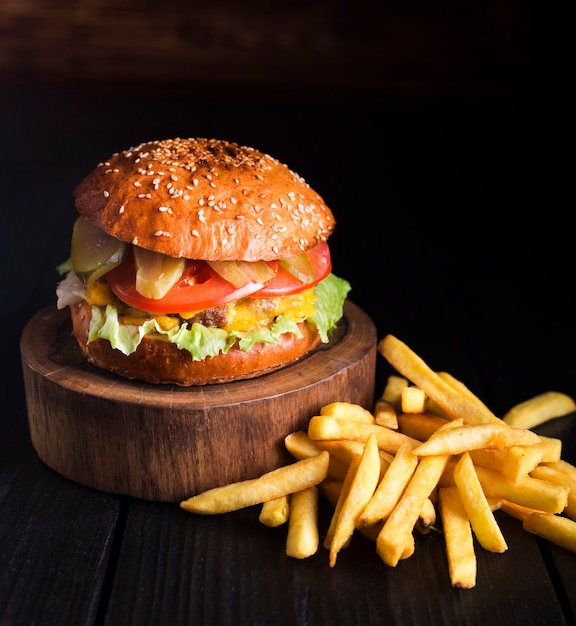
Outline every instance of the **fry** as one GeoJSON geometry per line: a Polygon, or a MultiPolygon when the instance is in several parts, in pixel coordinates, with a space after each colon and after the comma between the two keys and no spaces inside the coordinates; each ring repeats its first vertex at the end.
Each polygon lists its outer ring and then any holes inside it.
{"type": "Polygon", "coordinates": [[[361,406],[360,405],[346,402],[336,402],[323,406],[320,410],[320,415],[332,416],[365,423],[370,424],[374,424],[374,417],[371,412],[361,406]]]}
{"type": "Polygon", "coordinates": [[[414,386],[407,386],[402,389],[401,403],[402,413],[423,413],[426,408],[426,395],[424,391],[418,387],[414,386]]]}
{"type": "Polygon", "coordinates": [[[556,467],[547,465],[540,465],[531,472],[531,476],[535,478],[544,480],[561,485],[567,486],[570,490],[568,496],[567,503],[563,513],[573,520],[576,520],[576,478],[565,473],[556,467]]]}
{"type": "Polygon", "coordinates": [[[298,461],[290,465],[284,466],[266,473],[257,478],[229,484],[202,492],[180,503],[181,507],[190,512],[204,515],[230,512],[295,492],[320,483],[327,475],[329,460],[329,452],[322,451],[319,455],[298,461]]]}
{"type": "Polygon", "coordinates": [[[477,565],[473,541],[472,530],[456,487],[440,488],[439,493],[439,507],[443,526],[450,579],[452,587],[457,588],[469,589],[474,587],[476,583],[477,565]]]}
{"type": "Polygon", "coordinates": [[[377,485],[380,473],[380,462],[377,443],[375,436],[371,436],[368,440],[347,494],[339,511],[329,549],[329,566],[334,567],[339,550],[348,544],[357,525],[359,516],[372,496],[377,485]]]}
{"type": "Polygon", "coordinates": [[[414,454],[421,456],[450,454],[455,455],[474,449],[485,448],[507,448],[514,445],[531,445],[539,442],[539,436],[527,429],[513,428],[501,423],[484,423],[482,424],[464,424],[450,430],[438,430],[425,442],[413,450],[414,454]]]}
{"type": "Polygon", "coordinates": [[[269,527],[276,527],[281,525],[288,521],[289,515],[289,499],[288,495],[283,495],[263,503],[259,517],[260,522],[269,527]]]}
{"type": "Polygon", "coordinates": [[[503,417],[503,421],[512,426],[530,429],[555,418],[561,417],[576,411],[576,402],[569,396],[563,393],[553,391],[549,391],[536,396],[523,402],[518,404],[509,410],[503,417]]]}
{"type": "Polygon", "coordinates": [[[488,408],[465,384],[447,372],[438,372],[438,376],[449,385],[463,397],[475,404],[484,412],[490,412],[488,408]]]}
{"type": "MultiPolygon", "coordinates": [[[[337,500],[335,504],[333,504],[334,510],[329,527],[326,533],[323,544],[325,548],[329,549],[334,535],[342,507],[348,495],[359,464],[361,459],[361,455],[355,455],[352,459],[349,466],[348,471],[339,491],[337,500]]],[[[331,500],[335,495],[334,490],[332,491],[326,489],[326,493],[331,500]]]]}
{"type": "Polygon", "coordinates": [[[286,552],[287,556],[300,559],[306,558],[316,553],[319,545],[318,518],[318,486],[312,486],[294,493],[290,497],[290,511],[286,544],[286,552]]]}
{"type": "Polygon", "coordinates": [[[374,411],[374,423],[378,424],[378,425],[396,430],[398,427],[397,413],[393,405],[388,401],[381,398],[375,402],[374,411]]]}
{"type": "Polygon", "coordinates": [[[571,480],[576,481],[576,466],[573,465],[564,460],[561,459],[556,461],[547,463],[546,464],[568,476],[571,480]]]}
{"type": "Polygon", "coordinates": [[[528,446],[512,446],[506,449],[482,449],[470,450],[470,455],[475,464],[500,471],[508,478],[514,482],[527,475],[542,461],[545,451],[545,445],[536,444],[528,446]]]}
{"type": "Polygon", "coordinates": [[[538,512],[535,509],[516,504],[516,503],[507,501],[502,499],[500,509],[510,516],[522,521],[529,515],[534,512],[538,512]]]}
{"type": "MultiPolygon", "coordinates": [[[[287,449],[296,460],[300,460],[318,455],[322,450],[315,441],[311,440],[305,431],[297,431],[286,436],[284,441],[287,449]]],[[[343,480],[346,474],[348,462],[344,463],[331,454],[330,457],[327,477],[333,479],[343,480]]]]}
{"type": "Polygon", "coordinates": [[[378,351],[397,371],[421,389],[452,419],[462,417],[465,423],[475,423],[498,422],[502,421],[489,410],[463,396],[447,383],[437,374],[415,353],[405,344],[392,335],[387,335],[378,342],[378,351]]]}
{"type": "Polygon", "coordinates": [[[329,416],[313,416],[310,421],[308,427],[308,436],[314,440],[323,440],[346,439],[366,442],[371,435],[375,434],[379,449],[394,455],[402,443],[407,443],[414,448],[422,443],[396,431],[373,424],[366,424],[329,416]]]}
{"type": "Polygon", "coordinates": [[[398,415],[398,428],[400,432],[417,440],[424,442],[439,428],[446,423],[447,420],[431,413],[407,414],[402,414],[398,415]]]}
{"type": "Polygon", "coordinates": [[[436,510],[431,498],[427,498],[424,502],[424,504],[420,513],[417,521],[415,527],[421,534],[425,534],[429,532],[431,527],[436,523],[436,510]]]}
{"type": "Polygon", "coordinates": [[[404,387],[408,386],[409,382],[403,377],[396,375],[392,375],[388,377],[381,398],[391,403],[397,413],[401,411],[401,403],[402,391],[404,387]]]}
{"type": "Polygon", "coordinates": [[[384,562],[392,567],[396,566],[400,557],[408,542],[413,529],[426,500],[438,482],[448,460],[448,456],[429,456],[421,459],[401,498],[385,522],[377,538],[377,553],[384,562]]]}
{"type": "MultiPolygon", "coordinates": [[[[345,470],[341,477],[332,475],[329,467],[329,478],[336,478],[343,481],[345,474],[353,456],[358,455],[362,455],[365,445],[364,441],[342,440],[318,440],[316,443],[320,449],[329,451],[331,457],[331,461],[338,462],[345,470]]],[[[381,474],[382,476],[395,456],[381,450],[379,451],[381,466],[381,474]]]]}
{"type": "Polygon", "coordinates": [[[359,526],[369,526],[381,521],[386,520],[397,503],[416,468],[418,461],[417,457],[412,454],[408,446],[402,445],[395,456],[359,519],[359,526]]]}
{"type": "Polygon", "coordinates": [[[539,444],[543,451],[542,463],[548,463],[557,462],[561,461],[562,445],[562,441],[557,438],[547,437],[540,434],[541,443],[539,444]]]}
{"type": "Polygon", "coordinates": [[[576,552],[576,522],[570,519],[557,515],[539,512],[534,512],[527,516],[523,523],[523,528],[530,532],[548,540],[573,552],[576,552]]]}
{"type": "Polygon", "coordinates": [[[469,454],[464,452],[456,465],[454,471],[454,477],[460,497],[473,531],[481,546],[490,552],[500,553],[507,550],[507,545],[486,498],[469,454]]]}
{"type": "Polygon", "coordinates": [[[514,503],[541,511],[553,513],[559,513],[563,511],[567,503],[569,488],[546,481],[527,476],[514,483],[505,477],[499,472],[485,468],[481,466],[476,466],[476,472],[487,497],[501,498],[514,503]]]}
{"type": "Polygon", "coordinates": [[[310,439],[306,432],[302,431],[295,431],[285,437],[284,442],[286,448],[295,459],[298,460],[318,455],[322,451],[318,446],[316,442],[310,439]]]}

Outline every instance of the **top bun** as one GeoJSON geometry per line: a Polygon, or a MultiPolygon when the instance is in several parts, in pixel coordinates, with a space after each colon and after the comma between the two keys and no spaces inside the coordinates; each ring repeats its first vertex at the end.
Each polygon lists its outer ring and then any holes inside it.
{"type": "Polygon", "coordinates": [[[240,260],[251,261],[289,258],[309,249],[328,238],[335,225],[334,217],[322,199],[300,176],[272,157],[252,148],[221,140],[199,138],[175,139],[147,142],[113,155],[87,176],[74,190],[76,206],[81,215],[95,225],[120,240],[175,257],[204,260],[240,260]]]}

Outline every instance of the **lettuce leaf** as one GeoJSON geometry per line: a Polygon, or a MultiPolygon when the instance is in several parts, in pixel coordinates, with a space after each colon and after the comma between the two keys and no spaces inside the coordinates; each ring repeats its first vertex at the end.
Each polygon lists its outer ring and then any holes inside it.
{"type": "MultiPolygon", "coordinates": [[[[112,346],[127,355],[135,351],[144,336],[148,334],[153,334],[175,344],[181,349],[187,349],[195,360],[202,360],[209,356],[225,353],[239,340],[240,350],[248,350],[256,343],[261,342],[276,343],[284,333],[292,333],[300,337],[301,333],[295,321],[286,315],[279,315],[272,326],[260,328],[250,332],[229,331],[219,328],[210,328],[198,323],[189,324],[185,322],[173,329],[163,330],[153,317],[137,327],[119,323],[117,308],[109,304],[106,308],[93,306],[89,335],[89,342],[99,338],[109,340],[112,346]]],[[[347,281],[332,274],[315,286],[315,315],[308,320],[316,325],[323,342],[328,342],[330,333],[336,326],[343,313],[343,305],[351,286],[347,281]]]]}
{"type": "Polygon", "coordinates": [[[350,284],[345,280],[330,273],[328,277],[316,285],[315,290],[316,301],[315,302],[315,313],[311,320],[317,327],[323,343],[329,342],[329,333],[336,327],[337,323],[343,316],[343,304],[351,288],[350,284]]]}

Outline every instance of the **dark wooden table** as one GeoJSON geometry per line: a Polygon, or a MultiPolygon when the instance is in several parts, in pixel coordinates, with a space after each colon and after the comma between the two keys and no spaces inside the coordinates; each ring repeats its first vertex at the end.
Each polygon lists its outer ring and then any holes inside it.
{"type": "MultiPolygon", "coordinates": [[[[351,299],[374,319],[379,337],[391,332],[408,343],[435,368],[447,370],[467,384],[500,416],[514,404],[551,388],[576,396],[573,236],[562,199],[559,155],[539,144],[544,124],[524,98],[507,101],[400,101],[341,95],[324,98],[298,91],[232,99],[176,90],[120,90],[3,82],[0,103],[0,171],[2,206],[0,217],[2,360],[0,427],[0,624],[4,626],[192,624],[483,624],[575,624],[576,555],[527,534],[513,518],[496,514],[510,548],[503,554],[491,554],[478,548],[478,582],[474,590],[451,590],[442,535],[417,536],[415,555],[392,569],[381,563],[370,541],[358,534],[330,569],[325,549],[303,562],[284,555],[285,528],[263,528],[256,508],[216,517],[195,517],[173,504],[158,504],[99,492],[72,483],[44,466],[30,445],[18,346],[21,331],[32,314],[55,300],[56,266],[67,257],[71,225],[75,215],[71,191],[80,178],[111,153],[147,139],[184,135],[213,136],[236,140],[272,153],[303,175],[333,209],[338,223],[331,245],[335,271],[352,282],[351,299]]],[[[576,463],[576,415],[551,422],[538,431],[563,439],[565,460],[576,463]]],[[[390,369],[379,359],[376,386],[379,391],[390,369]]],[[[321,530],[327,528],[331,509],[323,502],[320,513],[321,530]]],[[[559,128],[559,120],[549,117],[545,124],[559,128]]]]}

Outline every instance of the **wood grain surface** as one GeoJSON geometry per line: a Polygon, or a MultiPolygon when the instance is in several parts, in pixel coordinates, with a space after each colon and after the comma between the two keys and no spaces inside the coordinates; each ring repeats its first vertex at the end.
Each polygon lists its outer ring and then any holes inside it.
{"type": "Polygon", "coordinates": [[[306,429],[309,418],[336,397],[371,408],[374,397],[376,354],[376,330],[370,318],[352,302],[346,302],[344,319],[330,341],[303,359],[283,369],[252,380],[190,388],[151,384],[124,379],[95,368],[84,360],[71,333],[68,312],[49,307],[38,312],[28,323],[22,337],[21,346],[31,438],[38,455],[49,467],[80,484],[115,493],[156,501],[178,501],[203,490],[226,483],[255,477],[292,460],[283,443],[284,437],[293,431],[306,429]]]}

